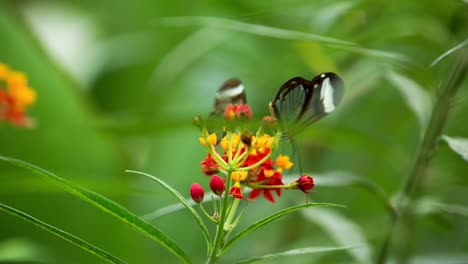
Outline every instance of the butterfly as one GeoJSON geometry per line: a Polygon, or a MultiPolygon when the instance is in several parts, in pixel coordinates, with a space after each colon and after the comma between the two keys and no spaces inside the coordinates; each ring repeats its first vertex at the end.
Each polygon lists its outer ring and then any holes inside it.
{"type": "Polygon", "coordinates": [[[244,87],[242,83],[238,78],[232,78],[225,81],[220,87],[217,92],[215,96],[214,109],[213,115],[223,113],[229,104],[246,104],[246,96],[244,87]]]}
{"type": "Polygon", "coordinates": [[[295,77],[284,83],[278,91],[273,100],[269,105],[271,115],[278,121],[279,127],[283,139],[288,139],[300,132],[308,126],[334,111],[341,101],[344,94],[344,82],[337,74],[330,72],[326,72],[316,76],[309,81],[301,77],[295,77]]]}

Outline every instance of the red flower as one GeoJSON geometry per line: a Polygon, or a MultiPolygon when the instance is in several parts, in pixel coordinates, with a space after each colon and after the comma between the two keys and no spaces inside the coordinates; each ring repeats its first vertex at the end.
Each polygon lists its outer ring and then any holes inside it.
{"type": "Polygon", "coordinates": [[[203,200],[204,196],[204,192],[203,188],[200,184],[196,183],[193,183],[191,186],[190,190],[190,194],[193,200],[197,203],[201,203],[203,200]]]}
{"type": "Polygon", "coordinates": [[[213,175],[211,178],[210,183],[210,188],[216,195],[221,196],[225,189],[225,184],[221,177],[217,175],[213,175]]]}
{"type": "Polygon", "coordinates": [[[265,172],[265,170],[261,170],[257,177],[257,181],[253,182],[261,183],[261,185],[263,185],[267,188],[261,188],[261,187],[253,189],[249,196],[250,199],[255,199],[262,193],[267,200],[273,203],[275,202],[274,195],[273,197],[272,191],[275,191],[278,197],[282,196],[281,195],[281,188],[268,188],[267,186],[283,185],[282,178],[282,174],[277,171],[273,173],[273,175],[269,177],[266,177],[265,172]]]}
{"type": "Polygon", "coordinates": [[[294,188],[299,189],[305,193],[309,193],[311,189],[315,186],[313,178],[307,175],[302,175],[304,176],[300,176],[298,180],[296,180],[296,184],[294,188]]]}
{"type": "Polygon", "coordinates": [[[241,199],[247,200],[246,199],[243,195],[239,184],[236,181],[236,183],[231,189],[229,194],[234,196],[234,198],[241,199]]]}
{"type": "Polygon", "coordinates": [[[209,153],[206,158],[200,163],[202,166],[202,171],[206,174],[204,175],[210,176],[218,172],[219,170],[219,166],[217,163],[209,153]]]}
{"type": "Polygon", "coordinates": [[[225,119],[230,120],[232,120],[236,118],[245,118],[251,121],[252,117],[252,112],[250,107],[246,104],[239,104],[241,105],[235,104],[229,104],[226,108],[224,114],[225,119]]]}

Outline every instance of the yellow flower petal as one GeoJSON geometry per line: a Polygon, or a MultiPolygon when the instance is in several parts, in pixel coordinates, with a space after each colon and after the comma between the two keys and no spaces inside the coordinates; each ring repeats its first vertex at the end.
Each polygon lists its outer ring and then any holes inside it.
{"type": "Polygon", "coordinates": [[[6,80],[10,73],[10,69],[9,68],[6,64],[0,63],[0,80],[6,80]]]}
{"type": "Polygon", "coordinates": [[[217,144],[217,137],[216,133],[213,133],[209,135],[208,138],[209,143],[214,146],[217,144]]]}
{"type": "Polygon", "coordinates": [[[201,137],[200,136],[199,141],[201,144],[201,145],[206,146],[207,143],[205,138],[201,137]]]}
{"type": "Polygon", "coordinates": [[[288,156],[284,155],[279,155],[276,160],[275,163],[279,168],[287,170],[291,168],[293,165],[293,164],[290,160],[288,156]]]}
{"type": "Polygon", "coordinates": [[[228,142],[226,137],[223,137],[220,143],[221,148],[226,151],[228,150],[228,142]]]}
{"type": "Polygon", "coordinates": [[[248,174],[247,171],[234,171],[231,176],[232,178],[232,180],[237,181],[244,181],[247,177],[248,174]]]}

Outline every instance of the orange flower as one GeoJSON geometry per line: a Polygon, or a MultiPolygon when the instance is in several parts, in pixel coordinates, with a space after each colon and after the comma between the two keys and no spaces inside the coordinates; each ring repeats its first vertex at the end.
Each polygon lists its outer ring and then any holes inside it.
{"type": "Polygon", "coordinates": [[[0,119],[11,123],[18,126],[27,127],[32,125],[32,121],[26,116],[26,110],[36,102],[37,98],[35,91],[28,87],[27,78],[23,73],[11,70],[7,65],[0,63],[0,119]]]}

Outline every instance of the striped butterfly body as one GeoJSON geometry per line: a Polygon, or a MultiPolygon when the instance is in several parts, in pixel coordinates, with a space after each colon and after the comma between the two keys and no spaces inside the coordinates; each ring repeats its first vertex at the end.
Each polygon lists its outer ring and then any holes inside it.
{"type": "Polygon", "coordinates": [[[290,138],[301,131],[308,126],[334,111],[341,101],[344,94],[344,82],[337,74],[330,72],[319,74],[309,81],[301,77],[294,77],[283,84],[270,104],[270,112],[278,121],[280,130],[284,139],[290,138]]]}

